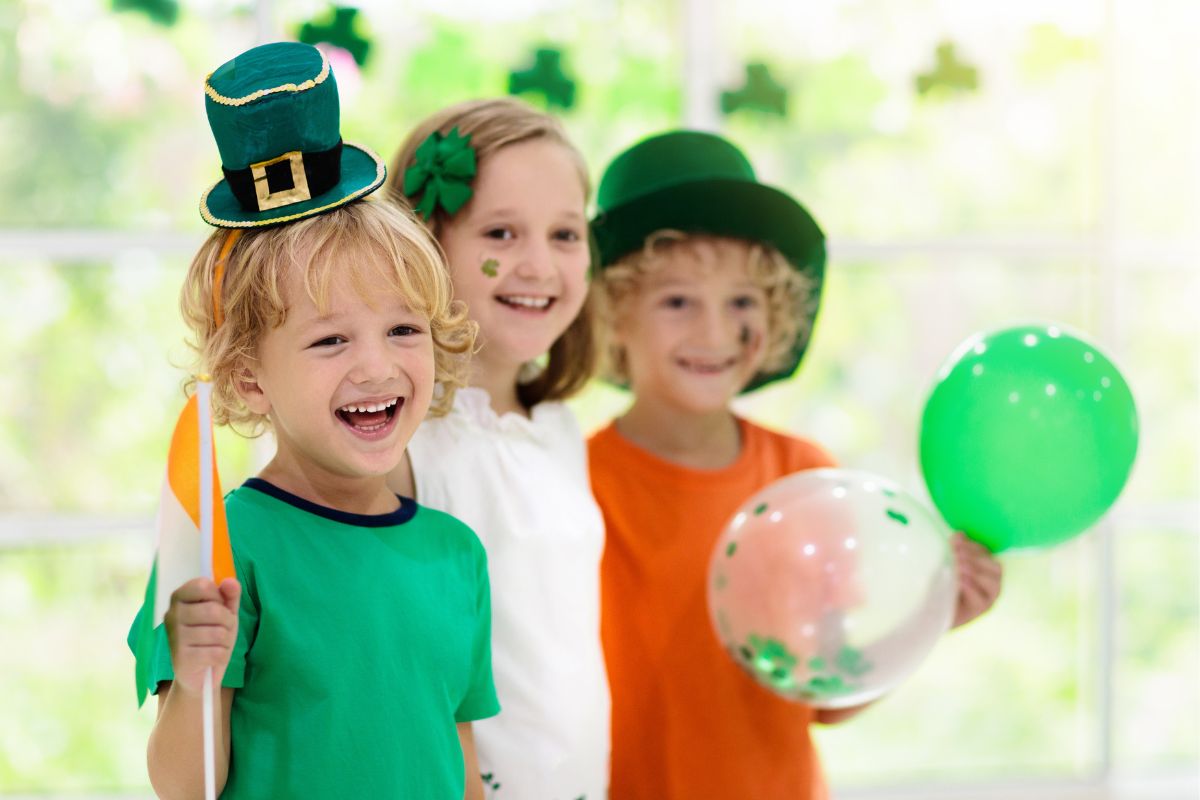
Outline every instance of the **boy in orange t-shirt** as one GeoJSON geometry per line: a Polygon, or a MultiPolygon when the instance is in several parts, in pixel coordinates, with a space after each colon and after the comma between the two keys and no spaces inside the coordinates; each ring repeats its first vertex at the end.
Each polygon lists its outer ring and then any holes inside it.
{"type": "MultiPolygon", "coordinates": [[[[705,597],[709,556],[725,522],[748,497],[777,478],[804,469],[835,465],[833,458],[817,444],[767,430],[733,414],[729,402],[740,393],[794,374],[808,341],[819,300],[825,258],[823,233],[805,209],[785,193],[758,183],[746,157],[728,141],[708,133],[677,131],[646,139],[618,156],[605,172],[598,193],[599,214],[592,224],[600,256],[593,288],[607,345],[609,378],[629,385],[635,398],[628,412],[588,442],[592,485],[606,522],[606,546],[601,569],[601,629],[612,695],[612,754],[610,796],[615,800],[702,798],[709,800],[820,800],[828,795],[808,724],[840,722],[862,709],[817,710],[779,698],[748,677],[723,650],[710,625],[705,597]]],[[[1000,591],[1000,565],[980,546],[957,535],[954,542],[961,586],[954,624],[960,625],[989,609],[1000,591]]]]}

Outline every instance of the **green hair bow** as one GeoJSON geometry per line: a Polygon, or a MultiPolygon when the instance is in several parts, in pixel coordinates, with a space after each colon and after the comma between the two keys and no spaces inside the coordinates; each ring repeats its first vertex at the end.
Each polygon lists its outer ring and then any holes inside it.
{"type": "Polygon", "coordinates": [[[424,140],[415,152],[414,163],[405,171],[403,189],[405,195],[412,198],[419,192],[424,191],[415,208],[427,221],[439,205],[450,215],[457,212],[472,196],[471,180],[476,174],[476,151],[469,145],[470,135],[461,136],[456,127],[444,136],[436,131],[424,140]]]}

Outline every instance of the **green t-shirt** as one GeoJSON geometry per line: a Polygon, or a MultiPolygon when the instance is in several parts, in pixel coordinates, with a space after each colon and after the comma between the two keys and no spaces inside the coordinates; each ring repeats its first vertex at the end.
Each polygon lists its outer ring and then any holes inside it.
{"type": "MultiPolygon", "coordinates": [[[[455,724],[496,715],[499,709],[492,680],[490,646],[490,599],[484,548],[471,530],[455,518],[405,499],[397,512],[375,516],[354,515],[315,505],[256,478],[226,495],[225,504],[237,575],[243,587],[237,642],[222,684],[235,689],[231,718],[231,762],[223,798],[461,798],[464,790],[463,761],[455,724]]],[[[158,626],[156,658],[149,689],[173,678],[165,626],[158,626]]],[[[136,619],[130,634],[131,647],[139,629],[136,619]]]]}

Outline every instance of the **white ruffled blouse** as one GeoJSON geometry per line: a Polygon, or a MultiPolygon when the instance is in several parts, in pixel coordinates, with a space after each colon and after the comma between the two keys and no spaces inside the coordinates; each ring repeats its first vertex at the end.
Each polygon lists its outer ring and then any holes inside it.
{"type": "Polygon", "coordinates": [[[559,402],[535,405],[529,418],[516,414],[496,415],[485,390],[471,387],[457,391],[451,414],[422,422],[408,447],[419,503],[457,516],[475,531],[487,550],[493,614],[493,674],[502,710],[498,716],[473,723],[486,797],[498,800],[599,800],[607,795],[609,748],[609,696],[599,632],[599,567],[603,544],[603,519],[590,491],[584,440],[571,411],[559,402]]]}

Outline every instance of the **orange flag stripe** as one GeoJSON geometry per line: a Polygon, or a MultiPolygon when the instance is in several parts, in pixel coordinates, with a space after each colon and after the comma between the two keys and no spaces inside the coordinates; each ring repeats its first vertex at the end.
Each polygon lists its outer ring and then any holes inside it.
{"type": "Polygon", "coordinates": [[[219,585],[224,578],[236,578],[236,576],[223,501],[214,457],[213,472],[213,515],[212,548],[213,580],[219,585]]]}
{"type": "Polygon", "coordinates": [[[201,526],[199,475],[200,451],[197,395],[193,394],[188,400],[180,415],[173,433],[168,456],[167,477],[172,491],[197,528],[201,526]]]}
{"type": "MultiPolygon", "coordinates": [[[[199,416],[200,411],[197,397],[194,393],[188,400],[173,433],[168,459],[167,479],[173,493],[198,530],[201,524],[199,471],[201,467],[200,457],[199,416]]],[[[212,456],[212,552],[213,578],[218,584],[225,578],[236,577],[216,461],[214,446],[212,456]]],[[[206,413],[204,423],[212,429],[211,421],[206,413]]]]}
{"type": "Polygon", "coordinates": [[[187,404],[179,414],[179,422],[175,422],[175,431],[170,438],[170,449],[167,453],[167,481],[179,502],[198,529],[200,525],[200,477],[198,471],[200,460],[200,441],[199,402],[194,395],[187,398],[187,404]]]}

